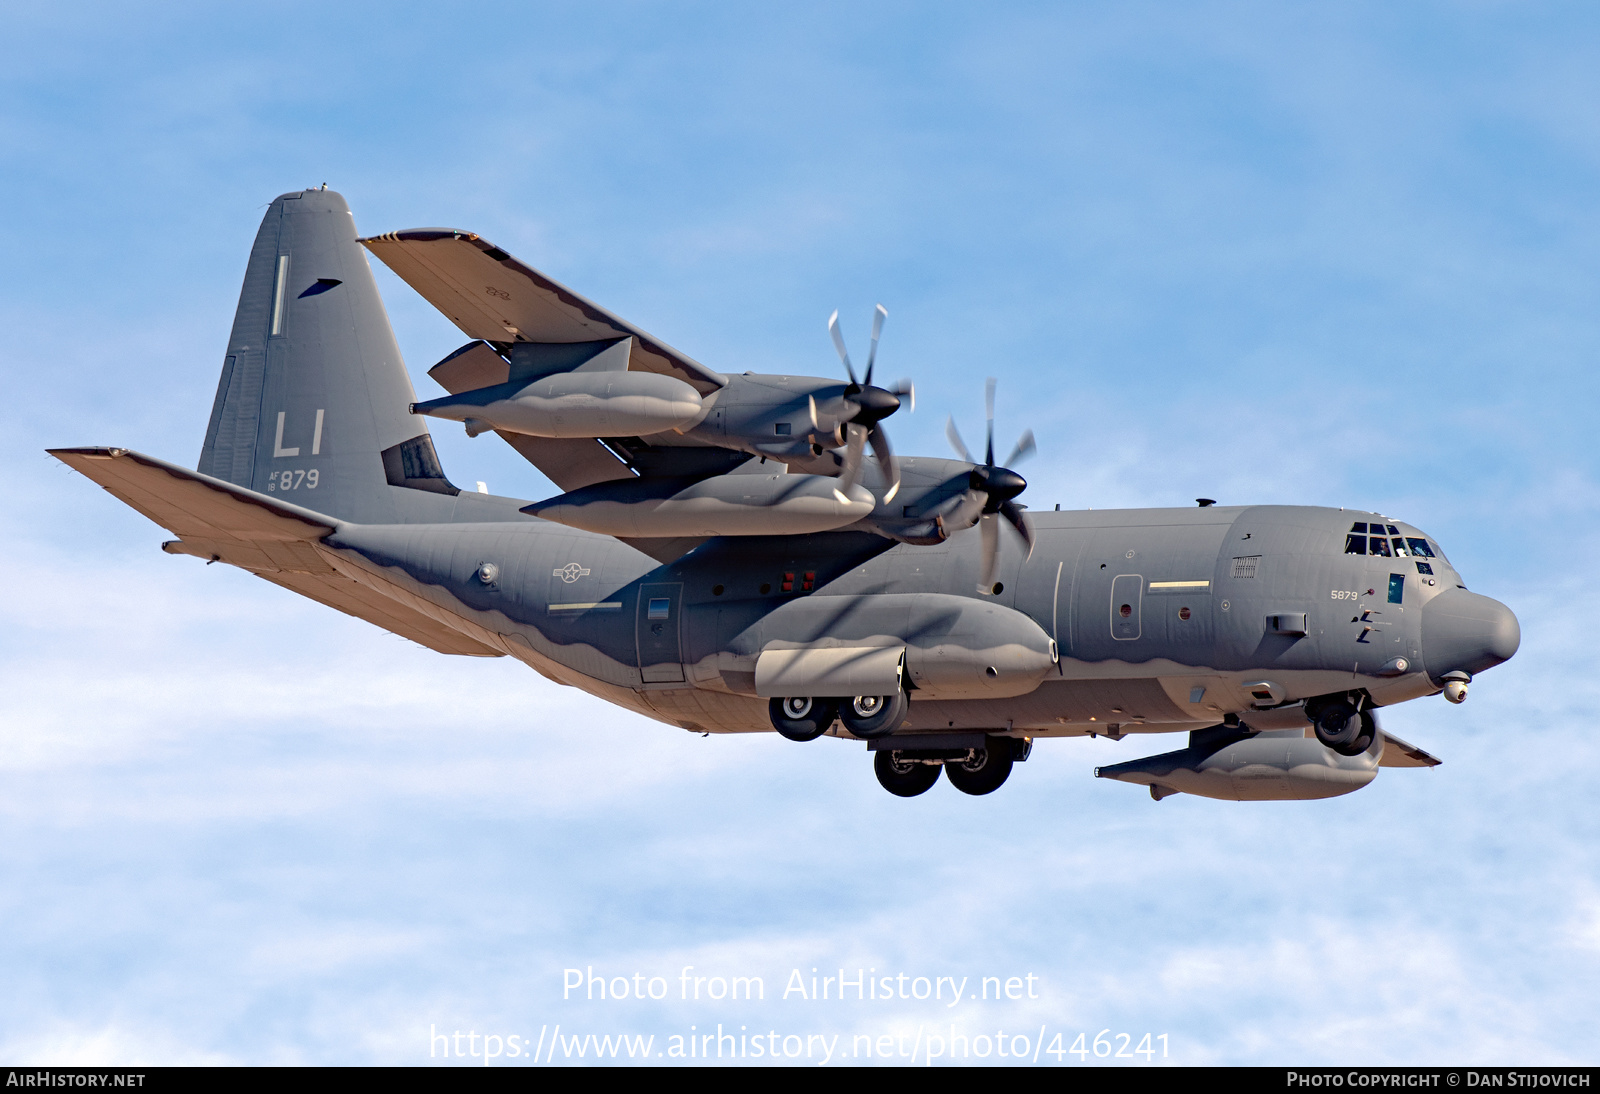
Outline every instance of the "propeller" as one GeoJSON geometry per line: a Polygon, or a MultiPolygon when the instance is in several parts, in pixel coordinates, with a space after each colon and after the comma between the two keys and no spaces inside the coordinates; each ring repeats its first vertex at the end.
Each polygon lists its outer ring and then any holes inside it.
{"type": "Polygon", "coordinates": [[[1008,467],[1034,454],[1037,449],[1032,429],[1024,431],[1003,465],[997,465],[994,456],[994,400],[996,381],[990,377],[986,383],[986,408],[987,430],[984,462],[980,466],[964,444],[952,418],[947,420],[946,435],[953,448],[962,459],[974,465],[970,475],[969,490],[986,498],[979,520],[982,549],[982,564],[978,590],[985,593],[992,591],[998,562],[1000,517],[1010,524],[1021,538],[1030,558],[1034,540],[1031,524],[1023,507],[1013,500],[1026,489],[1026,480],[1008,467]]]}
{"type": "MultiPolygon", "coordinates": [[[[845,454],[839,491],[846,494],[860,477],[863,452],[869,444],[883,471],[885,479],[890,485],[883,499],[886,503],[892,500],[900,488],[899,470],[893,451],[881,422],[900,408],[904,398],[914,410],[914,388],[909,380],[902,380],[892,388],[873,386],[873,377],[877,351],[887,310],[879,303],[874,312],[869,354],[864,375],[858,380],[840,328],[836,309],[829,318],[828,327],[834,345],[850,380],[842,395],[837,418],[844,427],[845,454]]],[[[817,426],[817,411],[813,402],[812,411],[813,424],[817,426]]]]}

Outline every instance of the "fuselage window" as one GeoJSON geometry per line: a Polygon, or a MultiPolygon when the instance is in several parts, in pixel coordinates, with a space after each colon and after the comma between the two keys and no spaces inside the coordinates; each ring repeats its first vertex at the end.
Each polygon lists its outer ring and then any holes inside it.
{"type": "Polygon", "coordinates": [[[1424,538],[1408,537],[1407,542],[1411,549],[1411,553],[1416,556],[1428,558],[1435,558],[1435,553],[1424,538]]]}
{"type": "Polygon", "coordinates": [[[1345,554],[1365,555],[1367,538],[1364,534],[1351,534],[1346,537],[1345,554]]]}
{"type": "Polygon", "coordinates": [[[1391,552],[1389,541],[1385,538],[1373,537],[1370,539],[1369,552],[1373,555],[1380,555],[1384,557],[1391,557],[1391,552]]]}
{"type": "Polygon", "coordinates": [[[1405,557],[1408,553],[1404,538],[1396,537],[1392,541],[1395,556],[1405,557]]]}
{"type": "Polygon", "coordinates": [[[1365,534],[1367,531],[1367,524],[1363,522],[1357,522],[1352,525],[1351,532],[1365,534]]]}
{"type": "Polygon", "coordinates": [[[1390,574],[1387,599],[1390,604],[1402,604],[1405,579],[1403,574],[1390,574]]]}
{"type": "Polygon", "coordinates": [[[1419,574],[1433,575],[1433,570],[1430,564],[1417,560],[1416,565],[1419,574]]]}

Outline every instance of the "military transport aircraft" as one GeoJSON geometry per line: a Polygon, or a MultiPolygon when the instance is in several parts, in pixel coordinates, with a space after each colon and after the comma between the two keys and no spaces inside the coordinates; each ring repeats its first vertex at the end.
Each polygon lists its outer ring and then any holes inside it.
{"type": "Polygon", "coordinates": [[[995,459],[991,384],[987,447],[980,462],[949,429],[959,460],[895,456],[884,426],[913,390],[874,384],[881,307],[859,377],[835,317],[829,324],[845,377],[717,373],[467,232],[429,228],[359,239],[344,198],[324,188],[286,194],[272,202],[254,243],[197,472],[120,447],[58,448],[53,454],[177,536],[164,550],[230,564],[446,654],[517,657],[544,676],[697,734],[773,730],[798,743],[827,735],[866,742],[882,786],[903,797],[926,792],[941,774],[969,795],[995,791],[1038,738],[1188,732],[1186,748],[1095,770],[1099,776],[1147,786],[1154,799],[1181,792],[1231,800],[1327,798],[1366,786],[1381,766],[1427,766],[1439,761],[1381,730],[1377,708],[1435,694],[1460,703],[1473,675],[1511,658],[1521,641],[1517,618],[1501,603],[1469,591],[1435,540],[1401,520],[1375,513],[1287,505],[1029,513],[1018,500],[1027,483],[1010,466],[1034,448],[1027,433],[1004,462],[995,459]],[[439,466],[427,418],[499,435],[564,492],[536,503],[457,489],[439,466]],[[472,339],[429,371],[446,395],[417,402],[367,262],[370,250],[472,339]]]}

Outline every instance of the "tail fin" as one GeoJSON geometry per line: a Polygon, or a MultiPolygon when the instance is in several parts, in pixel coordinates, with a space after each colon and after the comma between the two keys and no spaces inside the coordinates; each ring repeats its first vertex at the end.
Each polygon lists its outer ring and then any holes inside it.
{"type": "Polygon", "coordinates": [[[415,396],[346,201],[336,191],[312,190],[282,195],[271,204],[254,242],[198,469],[201,473],[338,518],[364,523],[394,523],[427,518],[444,499],[427,496],[459,493],[444,477],[424,421],[408,413],[415,396]]]}

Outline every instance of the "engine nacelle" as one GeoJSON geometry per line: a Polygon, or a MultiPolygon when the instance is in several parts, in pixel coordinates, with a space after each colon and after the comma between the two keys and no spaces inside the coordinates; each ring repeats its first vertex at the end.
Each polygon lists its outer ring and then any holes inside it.
{"type": "Polygon", "coordinates": [[[872,494],[858,483],[845,494],[839,492],[840,480],[829,476],[773,474],[728,474],[685,485],[682,480],[625,479],[595,484],[525,507],[522,511],[568,526],[611,536],[656,538],[705,536],[798,535],[826,531],[852,524],[869,514],[876,503],[872,494]]]}
{"type": "Polygon", "coordinates": [[[491,428],[545,438],[582,438],[650,435],[683,427],[697,420],[705,410],[696,389],[674,377],[648,372],[619,371],[582,371],[553,374],[529,383],[514,381],[412,405],[412,413],[465,422],[474,434],[491,428]]]}
{"type": "Polygon", "coordinates": [[[1095,776],[1149,786],[1154,799],[1182,792],[1216,799],[1240,801],[1320,799],[1343,795],[1362,788],[1375,779],[1385,744],[1380,733],[1366,751],[1356,756],[1342,756],[1300,730],[1254,733],[1220,727],[1192,734],[1190,748],[1095,769],[1095,776]]]}

